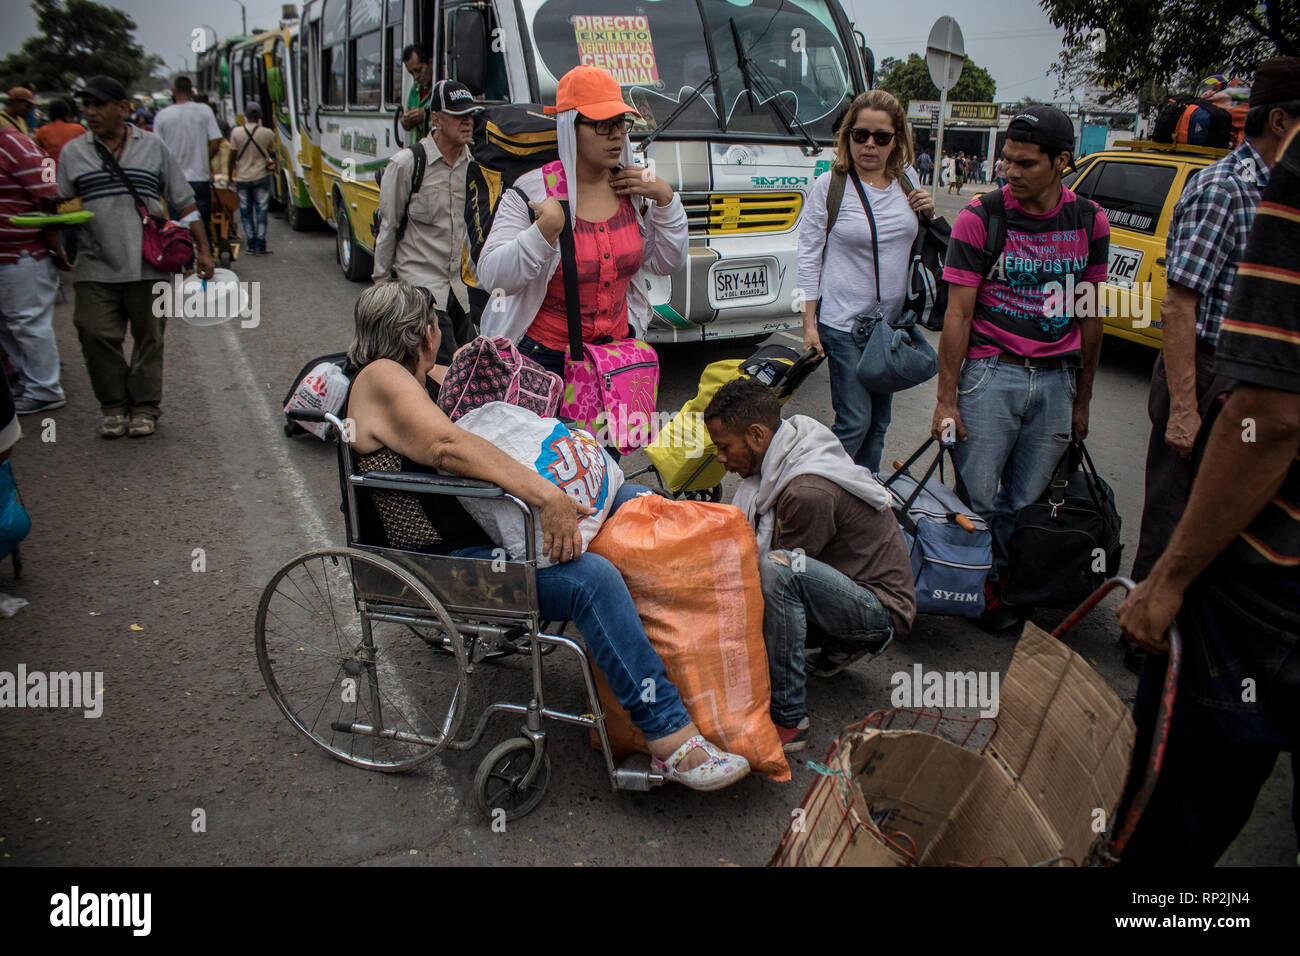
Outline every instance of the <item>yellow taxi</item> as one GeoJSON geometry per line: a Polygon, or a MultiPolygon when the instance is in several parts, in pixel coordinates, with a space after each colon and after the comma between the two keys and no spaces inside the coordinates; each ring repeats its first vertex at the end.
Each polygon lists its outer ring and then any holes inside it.
{"type": "Polygon", "coordinates": [[[1107,333],[1159,349],[1162,339],[1160,309],[1166,290],[1166,238],[1175,205],[1193,174],[1227,154],[1227,150],[1185,145],[1129,140],[1116,142],[1113,148],[1087,155],[1077,161],[1077,169],[1063,180],[1077,194],[1091,199],[1105,210],[1111,227],[1108,280],[1099,290],[1098,302],[1107,333]]]}

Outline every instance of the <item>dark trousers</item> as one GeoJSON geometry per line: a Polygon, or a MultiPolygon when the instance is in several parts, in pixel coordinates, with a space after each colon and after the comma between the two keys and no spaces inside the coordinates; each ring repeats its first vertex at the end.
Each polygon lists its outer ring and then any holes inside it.
{"type": "Polygon", "coordinates": [[[469,313],[464,311],[457,300],[455,294],[449,291],[445,309],[437,310],[441,335],[441,342],[436,360],[438,364],[449,365],[456,350],[474,339],[477,335],[477,331],[469,313]]]}
{"type": "Polygon", "coordinates": [[[94,393],[104,415],[134,413],[159,417],[163,382],[164,334],[167,316],[155,314],[154,279],[117,283],[85,281],[75,283],[74,322],[94,393]],[[129,364],[123,354],[123,343],[129,326],[133,341],[133,348],[129,364]]]}
{"type": "MultiPolygon", "coordinates": [[[[1136,580],[1144,579],[1168,544],[1187,504],[1191,482],[1190,459],[1183,459],[1164,441],[1170,413],[1170,401],[1163,352],[1157,358],[1153,370],[1147,410],[1153,427],[1149,439],[1145,475],[1145,500],[1132,576],[1136,580]]],[[[1213,350],[1199,347],[1196,351],[1196,396],[1199,413],[1204,418],[1214,397],[1228,385],[1227,380],[1213,375],[1213,350]]]]}
{"type": "Polygon", "coordinates": [[[204,225],[205,233],[210,236],[211,202],[211,183],[206,181],[188,182],[195,196],[196,206],[204,225]]]}
{"type": "MultiPolygon", "coordinates": [[[[1250,817],[1260,789],[1270,775],[1280,752],[1290,750],[1293,773],[1300,781],[1300,761],[1295,757],[1300,731],[1300,571],[1242,570],[1237,581],[1215,566],[1190,587],[1178,619],[1184,658],[1161,772],[1154,791],[1122,859],[1128,867],[1207,867],[1215,865],[1250,817]]],[[[1137,735],[1132,765],[1117,819],[1121,821],[1145,775],[1168,656],[1148,655],[1142,671],[1134,711],[1137,735]]],[[[1293,794],[1292,813],[1296,834],[1300,834],[1300,809],[1293,794]]]]}

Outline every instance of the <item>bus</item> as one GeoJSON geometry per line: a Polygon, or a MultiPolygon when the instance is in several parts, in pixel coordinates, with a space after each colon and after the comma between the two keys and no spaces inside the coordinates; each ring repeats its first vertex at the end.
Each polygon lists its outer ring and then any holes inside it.
{"type": "Polygon", "coordinates": [[[417,0],[308,0],[301,19],[300,113],[312,156],[319,150],[320,176],[306,181],[315,208],[336,230],[337,260],[349,279],[366,280],[372,268],[372,215],[379,201],[375,174],[406,141],[398,120],[412,82],[401,64],[401,50],[412,41],[424,44],[434,58],[435,76],[459,79],[485,102],[554,103],[558,78],[579,63],[609,68],[643,117],[630,134],[641,157],[678,190],[688,214],[690,246],[686,268],[671,276],[652,279],[648,291],[655,313],[646,337],[652,343],[755,336],[800,326],[801,293],[797,288],[797,234],[803,205],[815,178],[834,162],[834,129],[855,95],[869,88],[874,59],[837,0],[417,0]]]}
{"type": "Polygon", "coordinates": [[[237,111],[235,122],[244,122],[243,108],[249,100],[257,100],[263,110],[263,122],[276,133],[278,174],[274,186],[273,201],[284,208],[290,227],[297,232],[313,228],[319,220],[308,186],[308,175],[314,160],[301,128],[297,87],[300,75],[295,65],[298,54],[298,35],[296,24],[287,23],[278,28],[259,34],[232,47],[229,57],[231,66],[232,94],[237,111]]]}
{"type": "Polygon", "coordinates": [[[231,49],[250,38],[240,35],[220,39],[198,56],[194,82],[196,90],[205,94],[216,108],[216,115],[227,124],[235,123],[236,110],[234,102],[230,60],[231,49]]]}

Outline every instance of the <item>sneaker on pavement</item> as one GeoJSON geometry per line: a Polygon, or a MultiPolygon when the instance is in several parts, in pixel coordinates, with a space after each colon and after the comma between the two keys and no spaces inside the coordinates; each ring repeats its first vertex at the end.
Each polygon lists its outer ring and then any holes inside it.
{"type": "Polygon", "coordinates": [[[975,625],[986,631],[994,633],[1014,628],[1028,618],[1031,609],[1016,605],[1009,605],[1000,598],[1000,589],[993,581],[985,580],[985,595],[986,607],[983,613],[972,620],[975,625]]]}
{"type": "Polygon", "coordinates": [[[100,427],[100,436],[111,439],[125,436],[127,432],[127,416],[120,414],[103,415],[100,427]]]}
{"type": "Polygon", "coordinates": [[[804,717],[795,727],[786,727],[774,721],[782,746],[783,752],[788,753],[796,752],[805,748],[808,739],[810,727],[810,721],[808,717],[804,717]]]}
{"type": "Polygon", "coordinates": [[[809,671],[814,677],[829,678],[838,674],[860,658],[881,653],[892,639],[892,634],[882,641],[871,644],[860,644],[850,645],[833,638],[829,638],[809,667],[809,671]]]}
{"type": "Polygon", "coordinates": [[[155,420],[152,416],[141,414],[131,416],[128,432],[130,437],[142,437],[153,435],[156,429],[156,424],[155,420]]]}
{"type": "Polygon", "coordinates": [[[65,406],[67,401],[63,398],[50,400],[44,400],[23,396],[14,398],[14,408],[19,415],[30,414],[57,409],[65,406]]]}

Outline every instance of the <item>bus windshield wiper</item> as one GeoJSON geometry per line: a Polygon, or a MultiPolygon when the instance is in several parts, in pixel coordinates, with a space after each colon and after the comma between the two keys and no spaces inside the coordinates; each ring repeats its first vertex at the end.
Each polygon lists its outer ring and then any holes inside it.
{"type": "Polygon", "coordinates": [[[645,154],[649,146],[658,136],[664,132],[701,96],[706,89],[716,83],[720,77],[715,70],[679,104],[666,119],[643,139],[636,148],[636,151],[645,154]]]}
{"type": "Polygon", "coordinates": [[[761,99],[772,108],[790,135],[794,135],[797,128],[805,143],[804,150],[807,155],[814,156],[820,154],[823,150],[807,127],[797,116],[782,105],[773,85],[756,61],[749,57],[741,40],[734,18],[728,19],[746,92],[752,105],[756,88],[761,99]]]}

